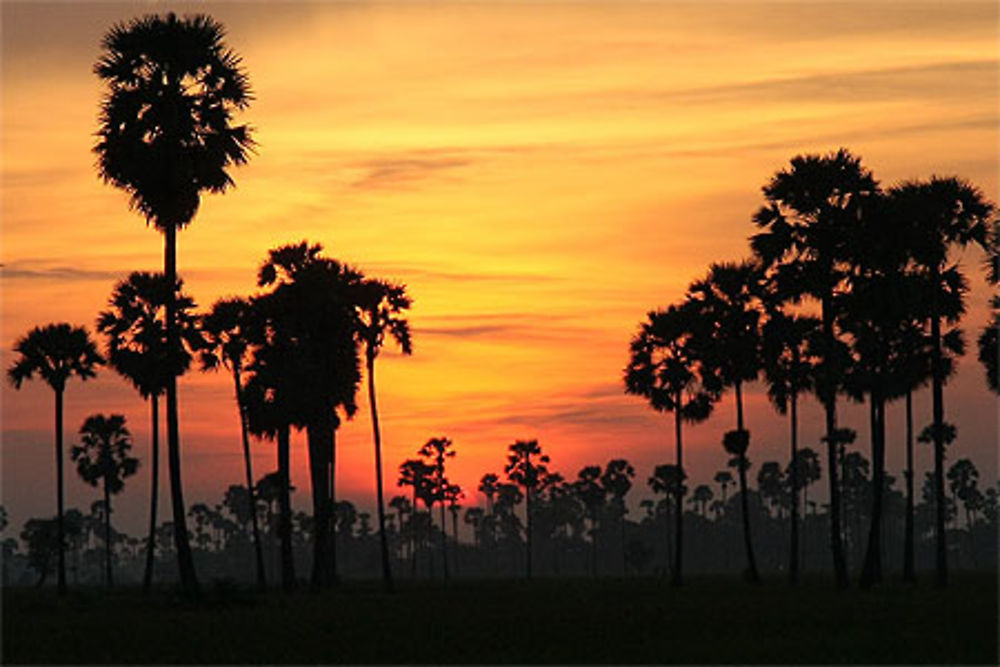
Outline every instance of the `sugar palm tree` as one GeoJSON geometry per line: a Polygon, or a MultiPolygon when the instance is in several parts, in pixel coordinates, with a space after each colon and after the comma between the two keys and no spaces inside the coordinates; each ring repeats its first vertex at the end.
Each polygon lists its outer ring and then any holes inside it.
{"type": "MultiPolygon", "coordinates": [[[[749,443],[749,432],[744,427],[743,384],[755,380],[761,369],[760,348],[760,321],[761,273],[757,264],[751,260],[738,263],[714,263],[705,278],[692,284],[688,291],[688,298],[701,327],[697,341],[703,348],[702,355],[724,386],[731,386],[734,390],[737,423],[735,435],[725,441],[732,443],[740,442],[740,446],[729,453],[745,459],[749,443]]],[[[744,539],[748,578],[754,582],[759,580],[751,539],[745,472],[747,465],[743,463],[739,466],[744,539]]]]}
{"type": "Polygon", "coordinates": [[[164,274],[137,271],[117,283],[108,301],[108,309],[100,313],[97,320],[97,331],[104,336],[106,357],[109,365],[120,375],[133,385],[143,398],[150,401],[151,445],[150,461],[151,475],[150,515],[143,583],[143,592],[148,594],[152,582],[159,489],[159,396],[163,393],[171,375],[180,376],[190,367],[191,351],[200,347],[202,341],[193,315],[194,301],[182,292],[183,282],[176,280],[174,299],[180,345],[173,356],[168,354],[166,331],[166,306],[172,295],[164,274]]]}
{"type": "Polygon", "coordinates": [[[63,469],[63,398],[67,380],[75,376],[84,381],[95,376],[97,366],[103,362],[85,328],[60,323],[35,327],[16,341],[13,351],[18,356],[7,371],[8,379],[17,390],[21,388],[23,381],[39,376],[55,393],[55,436],[57,488],[57,524],[58,554],[57,574],[59,595],[64,595],[66,591],[65,562],[65,530],[63,514],[64,498],[63,469]]]}
{"type": "MultiPolygon", "coordinates": [[[[721,380],[706,360],[697,342],[705,324],[688,302],[679,306],[673,305],[664,310],[651,311],[630,343],[630,359],[625,371],[626,393],[645,397],[655,410],[673,412],[675,425],[676,466],[683,473],[682,421],[697,423],[708,418],[721,393],[721,380]]],[[[680,585],[682,578],[683,528],[683,492],[675,497],[675,564],[672,580],[675,585],[680,585]]]]}
{"type": "Polygon", "coordinates": [[[372,423],[375,454],[377,511],[384,587],[391,592],[393,588],[388,545],[385,527],[385,516],[383,492],[382,455],[375,386],[375,361],[381,350],[387,334],[393,338],[405,355],[413,354],[409,323],[401,316],[402,312],[409,309],[411,302],[403,285],[396,285],[378,280],[366,280],[360,285],[358,301],[360,314],[358,328],[358,335],[364,345],[368,385],[368,396],[372,423]]]}
{"type": "Polygon", "coordinates": [[[429,486],[422,487],[427,495],[429,513],[433,511],[433,502],[440,503],[441,537],[442,561],[444,578],[448,580],[449,576],[447,553],[447,542],[446,538],[447,528],[445,516],[445,494],[449,486],[449,482],[445,474],[445,459],[454,457],[456,453],[452,448],[453,444],[451,440],[445,437],[430,438],[421,448],[418,454],[428,460],[426,464],[433,470],[433,475],[429,481],[429,486]]]}
{"type": "Polygon", "coordinates": [[[585,509],[585,513],[590,522],[591,552],[591,576],[597,577],[597,550],[599,517],[606,501],[607,491],[601,482],[601,466],[584,466],[578,473],[577,479],[572,483],[573,493],[585,509]]]}
{"type": "Polygon", "coordinates": [[[810,350],[810,340],[815,341],[819,328],[819,319],[791,314],[782,309],[776,299],[765,299],[766,320],[761,329],[762,356],[764,375],[768,389],[768,397],[780,415],[789,414],[790,440],[790,454],[788,472],[790,503],[790,538],[789,577],[792,584],[797,583],[799,568],[799,494],[802,484],[799,475],[799,466],[792,463],[798,460],[798,397],[812,388],[813,376],[816,361],[810,350]]]}
{"type": "Polygon", "coordinates": [[[841,533],[840,490],[836,468],[837,453],[846,434],[837,427],[836,403],[845,353],[836,331],[834,296],[843,286],[850,258],[850,230],[857,224],[868,202],[878,192],[878,184],[859,159],[844,148],[828,155],[806,155],[793,158],[789,168],[778,172],[762,190],[767,202],[754,216],[754,222],[762,231],[751,237],[751,247],[780,293],[794,303],[808,296],[819,302],[821,313],[821,334],[817,352],[820,358],[815,377],[815,390],[824,408],[830,491],[830,538],[836,586],[847,588],[848,578],[841,533]]]}
{"type": "Polygon", "coordinates": [[[526,504],[526,575],[529,579],[532,574],[532,551],[533,541],[532,528],[533,524],[532,503],[539,483],[548,473],[546,465],[549,461],[548,455],[543,454],[537,440],[518,440],[508,446],[508,462],[504,470],[510,482],[522,487],[526,504]]]}
{"type": "Polygon", "coordinates": [[[948,321],[940,302],[940,294],[948,292],[949,254],[951,249],[974,244],[987,249],[989,226],[995,208],[976,187],[959,179],[934,177],[927,181],[908,182],[893,187],[890,191],[898,214],[907,228],[906,239],[918,271],[925,275],[931,286],[928,302],[931,345],[931,375],[935,481],[937,497],[935,521],[936,539],[936,585],[947,585],[947,555],[944,508],[944,433],[945,429],[943,387],[947,372],[941,325],[943,319],[948,321]]]}
{"type": "MultiPolygon", "coordinates": [[[[97,146],[98,172],[102,180],[127,192],[131,206],[164,235],[164,271],[168,284],[176,283],[176,233],[194,219],[203,192],[222,193],[233,185],[228,168],[245,163],[253,146],[249,127],[231,122],[235,113],[247,107],[252,97],[239,57],[225,45],[223,27],[205,14],[182,18],[170,12],[165,16],[149,15],[113,26],[102,40],[102,53],[93,70],[108,87],[101,104],[97,146]]],[[[176,377],[169,377],[166,388],[167,442],[175,539],[181,582],[188,589],[198,589],[187,533],[182,484],[176,377]]],[[[177,335],[175,302],[170,298],[166,310],[168,349],[173,349],[177,335]]]]}
{"type": "MultiPolygon", "coordinates": [[[[653,492],[657,494],[665,494],[665,507],[669,507],[670,501],[674,499],[675,512],[680,505],[675,500],[682,497],[686,494],[686,486],[684,482],[687,476],[680,466],[672,464],[655,465],[653,474],[648,480],[648,484],[653,492]]],[[[671,560],[669,551],[669,531],[667,541],[667,563],[673,574],[674,580],[678,580],[680,563],[678,559],[680,551],[676,551],[673,560],[671,560]]]]}
{"type": "MultiPolygon", "coordinates": [[[[202,370],[214,370],[223,367],[229,370],[233,377],[235,394],[240,423],[246,485],[249,507],[255,507],[254,489],[245,400],[243,394],[242,377],[250,343],[252,308],[251,302],[241,298],[219,299],[212,307],[211,311],[201,318],[201,328],[206,344],[200,355],[202,370]]],[[[262,589],[266,587],[266,580],[262,549],[256,512],[249,512],[256,563],[256,575],[258,587],[262,589]]]]}
{"type": "Polygon", "coordinates": [[[120,493],[124,488],[124,480],[137,472],[139,460],[129,455],[132,446],[131,435],[126,427],[124,416],[96,414],[88,417],[80,428],[81,444],[71,448],[70,457],[77,465],[77,471],[81,479],[92,486],[102,485],[103,497],[105,539],[105,569],[106,583],[110,588],[112,584],[111,535],[111,496],[120,493]]]}
{"type": "Polygon", "coordinates": [[[601,484],[610,497],[611,504],[618,515],[619,520],[623,576],[626,572],[626,546],[625,542],[626,534],[626,521],[625,517],[628,511],[624,499],[632,485],[632,479],[635,475],[634,467],[624,459],[613,459],[607,463],[601,477],[601,484]]]}

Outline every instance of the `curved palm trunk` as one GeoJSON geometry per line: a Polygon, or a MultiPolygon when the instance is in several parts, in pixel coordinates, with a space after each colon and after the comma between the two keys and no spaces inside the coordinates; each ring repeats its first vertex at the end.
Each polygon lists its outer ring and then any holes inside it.
{"type": "Polygon", "coordinates": [[[683,526],[683,467],[682,444],[682,413],[681,406],[682,396],[681,392],[677,392],[675,398],[675,430],[676,458],[679,478],[675,496],[675,547],[674,566],[672,577],[672,585],[677,586],[681,585],[682,581],[683,526]]]}
{"type": "Polygon", "coordinates": [[[105,572],[106,584],[109,589],[113,586],[112,571],[111,532],[110,516],[111,512],[109,487],[107,477],[104,478],[103,485],[105,524],[105,572]]]}
{"type": "Polygon", "coordinates": [[[940,319],[938,315],[937,292],[940,281],[939,268],[935,266],[932,273],[931,312],[932,360],[932,398],[934,461],[935,473],[934,486],[936,501],[935,527],[936,531],[936,569],[935,584],[939,587],[947,586],[948,576],[946,536],[945,523],[944,454],[943,428],[944,422],[943,391],[943,376],[940,319]]]}
{"type": "Polygon", "coordinates": [[[913,433],[912,400],[912,391],[907,391],[905,397],[906,423],[905,431],[906,461],[905,481],[906,491],[906,501],[904,535],[903,580],[911,583],[916,581],[914,557],[914,494],[913,433]]]}
{"type": "Polygon", "coordinates": [[[58,554],[57,587],[59,595],[65,595],[67,590],[66,585],[65,559],[64,504],[63,448],[63,389],[58,387],[55,391],[55,434],[57,481],[57,522],[58,554]]]}
{"type": "Polygon", "coordinates": [[[526,507],[526,577],[530,579],[532,575],[532,504],[531,500],[532,492],[532,487],[526,487],[525,491],[526,507]]]}
{"type": "Polygon", "coordinates": [[[277,435],[278,465],[280,481],[279,498],[279,527],[281,562],[281,572],[282,586],[285,591],[294,590],[295,582],[292,542],[291,508],[290,503],[290,426],[284,424],[279,430],[277,435]]]}
{"type": "MultiPolygon", "coordinates": [[[[181,476],[181,466],[179,434],[177,376],[170,375],[166,385],[166,409],[168,464],[170,481],[175,547],[178,560],[179,573],[182,586],[190,592],[197,593],[198,584],[189,542],[181,476]]],[[[168,350],[175,350],[178,342],[176,323],[176,292],[173,288],[176,283],[176,227],[172,224],[167,224],[164,230],[165,244],[164,271],[169,291],[166,307],[166,331],[168,350]]]]}
{"type": "Polygon", "coordinates": [[[233,374],[237,404],[240,420],[244,464],[250,510],[252,532],[255,554],[257,587],[263,591],[266,587],[266,579],[262,547],[257,518],[256,505],[256,496],[254,487],[246,411],[243,399],[239,368],[236,362],[233,362],[233,374]]]}
{"type": "Polygon", "coordinates": [[[790,521],[790,544],[789,573],[790,583],[794,585],[798,582],[799,566],[799,492],[800,484],[798,476],[797,421],[797,395],[793,392],[790,398],[790,423],[791,461],[790,498],[791,502],[790,521]]]}
{"type": "Polygon", "coordinates": [[[333,511],[336,501],[336,433],[338,426],[335,415],[331,412],[323,419],[324,429],[328,429],[327,465],[325,469],[326,481],[328,492],[327,504],[328,528],[327,536],[329,555],[327,578],[331,584],[335,585],[339,584],[337,553],[337,532],[335,523],[336,519],[333,511]]]}
{"type": "Polygon", "coordinates": [[[308,424],[306,429],[309,458],[310,479],[311,485],[314,523],[313,540],[313,560],[310,584],[313,591],[322,589],[327,584],[328,564],[327,552],[329,529],[329,494],[327,470],[327,457],[329,437],[322,418],[308,424]]]}
{"type": "Polygon", "coordinates": [[[825,347],[825,357],[822,364],[823,374],[822,382],[824,386],[820,389],[821,399],[824,407],[828,461],[828,473],[830,489],[830,530],[831,548],[835,578],[835,584],[838,589],[848,588],[848,578],[841,531],[841,497],[837,469],[837,453],[839,446],[835,435],[837,428],[836,401],[836,390],[833,381],[833,369],[829,356],[834,347],[833,312],[830,294],[824,296],[821,303],[823,335],[825,347]]]}
{"type": "Polygon", "coordinates": [[[870,418],[872,430],[872,453],[873,465],[871,521],[863,569],[860,580],[861,588],[869,588],[882,579],[881,564],[881,548],[882,534],[881,530],[884,489],[884,401],[879,393],[875,392],[870,398],[871,408],[870,418]]]}
{"type": "MultiPolygon", "coordinates": [[[[445,505],[443,500],[440,501],[441,539],[443,574],[445,580],[449,579],[449,574],[447,552],[446,517],[445,516],[445,505]]],[[[443,488],[443,475],[439,472],[439,488],[443,488]]]]}
{"type": "MultiPolygon", "coordinates": [[[[749,580],[755,583],[759,581],[759,576],[756,564],[752,543],[748,503],[748,488],[746,476],[747,461],[745,448],[740,454],[739,477],[741,492],[741,507],[744,541],[745,550],[747,558],[747,575],[749,580]]],[[[745,432],[743,420],[742,391],[742,384],[738,381],[735,385],[735,392],[737,407],[737,426],[740,433],[745,432]]]]}
{"type": "MultiPolygon", "coordinates": [[[[393,589],[389,550],[385,526],[385,515],[383,495],[383,482],[380,432],[376,402],[375,381],[375,356],[369,352],[367,359],[369,404],[371,409],[371,414],[375,452],[377,506],[383,582],[386,591],[391,593],[393,589]]],[[[457,541],[457,526],[456,528],[456,543],[457,541]]]]}
{"type": "Polygon", "coordinates": [[[159,436],[158,393],[153,393],[150,398],[151,410],[151,478],[149,535],[147,542],[146,556],[143,580],[143,593],[148,594],[151,588],[155,558],[155,540],[158,503],[159,457],[159,436]]]}
{"type": "Polygon", "coordinates": [[[415,517],[417,513],[417,502],[416,485],[414,485],[414,489],[412,497],[412,509],[410,513],[410,547],[411,569],[411,579],[415,579],[417,574],[417,550],[416,527],[415,517]]]}

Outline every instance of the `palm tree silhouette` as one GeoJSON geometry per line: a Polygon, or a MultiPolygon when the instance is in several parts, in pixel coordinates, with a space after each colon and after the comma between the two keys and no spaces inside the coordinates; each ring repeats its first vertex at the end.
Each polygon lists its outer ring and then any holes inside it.
{"type": "Polygon", "coordinates": [[[532,528],[533,524],[532,505],[533,497],[540,482],[548,472],[545,464],[549,462],[548,455],[543,454],[537,440],[517,440],[508,447],[508,462],[504,470],[509,480],[523,488],[526,505],[526,544],[525,548],[526,560],[526,577],[531,579],[532,571],[532,553],[533,541],[532,528]]]}
{"type": "Polygon", "coordinates": [[[790,540],[789,577],[792,584],[798,581],[800,547],[799,532],[799,491],[802,487],[799,466],[794,463],[799,460],[798,439],[798,396],[812,389],[813,377],[816,361],[808,344],[818,336],[820,323],[816,318],[787,313],[781,307],[780,301],[768,293],[764,300],[766,320],[761,329],[761,340],[764,376],[768,386],[768,397],[779,413],[789,415],[790,437],[790,455],[788,469],[790,504],[790,540]]]}
{"type": "MultiPolygon", "coordinates": [[[[703,326],[689,301],[680,306],[672,305],[665,310],[651,311],[630,344],[630,361],[625,370],[626,393],[645,397],[655,410],[673,412],[675,419],[676,464],[683,473],[682,421],[697,423],[708,418],[721,393],[721,381],[698,347],[699,328],[703,326]]],[[[683,528],[683,487],[679,487],[681,492],[675,497],[675,556],[672,583],[679,586],[682,580],[683,528]]]]}
{"type": "Polygon", "coordinates": [[[139,460],[128,455],[132,446],[130,433],[126,427],[124,416],[115,414],[108,416],[96,414],[88,417],[80,428],[81,444],[70,449],[70,457],[77,465],[77,471],[81,479],[92,486],[102,485],[104,509],[105,547],[105,566],[106,586],[112,586],[111,531],[110,521],[111,509],[111,496],[124,490],[124,480],[137,472],[139,460]]]}
{"type": "Polygon", "coordinates": [[[368,395],[371,414],[375,452],[377,510],[384,586],[390,593],[393,589],[389,551],[385,528],[381,443],[375,388],[375,361],[388,334],[394,339],[404,355],[412,354],[412,344],[408,321],[400,316],[402,312],[409,309],[411,301],[402,285],[395,285],[379,280],[365,280],[360,287],[358,300],[360,315],[358,329],[358,334],[365,347],[365,354],[368,383],[368,395]]]}
{"type": "Polygon", "coordinates": [[[57,564],[58,590],[60,595],[66,594],[65,559],[65,528],[63,515],[64,497],[63,470],[63,397],[67,380],[74,376],[84,381],[97,375],[95,368],[103,362],[86,330],[66,323],[59,323],[35,327],[16,341],[13,350],[18,356],[7,371],[8,379],[16,390],[21,388],[23,382],[37,375],[53,389],[55,396],[55,434],[57,489],[57,507],[56,524],[58,544],[57,564]]]}
{"type": "Polygon", "coordinates": [[[626,522],[625,517],[628,512],[624,499],[632,485],[632,479],[635,475],[635,471],[632,465],[625,459],[615,459],[608,462],[601,477],[601,485],[610,496],[611,503],[619,517],[623,576],[626,572],[626,522]]]}
{"type": "MultiPolygon", "coordinates": [[[[984,367],[986,374],[987,384],[991,391],[1000,394],[1000,343],[1000,295],[994,294],[991,298],[991,315],[989,323],[985,326],[978,339],[978,358],[984,367]]],[[[995,221],[989,238],[990,250],[986,261],[987,273],[987,281],[995,287],[1000,283],[1000,221],[995,221]]]]}
{"type": "Polygon", "coordinates": [[[418,459],[411,459],[403,462],[399,468],[399,477],[397,483],[399,487],[410,486],[412,490],[412,512],[409,523],[410,527],[411,547],[410,551],[411,559],[411,577],[416,578],[417,556],[417,538],[415,518],[418,512],[418,500],[423,500],[429,511],[434,499],[432,477],[435,471],[435,467],[418,459]]]}
{"type": "MultiPolygon", "coordinates": [[[[995,208],[977,188],[959,179],[934,177],[924,182],[909,182],[893,187],[890,191],[899,215],[908,226],[907,240],[917,269],[927,277],[931,287],[928,301],[931,336],[931,373],[935,480],[937,496],[935,523],[936,536],[935,581],[938,586],[945,586],[948,580],[944,504],[944,417],[943,386],[947,372],[941,327],[941,319],[947,319],[940,302],[941,293],[950,291],[947,279],[949,252],[952,248],[976,244],[988,250],[988,224],[995,208]]],[[[962,290],[958,290],[958,299],[962,301],[962,290]]],[[[951,271],[961,276],[956,266],[951,271]]],[[[961,286],[965,279],[958,281],[961,286]]]]}
{"type": "Polygon", "coordinates": [[[427,465],[433,470],[433,476],[430,481],[429,486],[424,488],[429,500],[428,508],[429,512],[433,512],[433,503],[438,502],[440,506],[442,560],[444,578],[448,580],[449,576],[446,532],[447,534],[445,496],[449,483],[445,475],[445,459],[454,457],[457,453],[451,448],[453,444],[451,440],[445,437],[429,439],[421,448],[417,454],[428,459],[427,465]]]}
{"type": "Polygon", "coordinates": [[[755,582],[759,580],[751,539],[745,473],[749,466],[745,459],[750,439],[743,420],[743,383],[755,380],[761,368],[759,351],[760,335],[759,318],[760,286],[761,272],[754,261],[744,261],[740,263],[720,263],[711,265],[707,276],[689,287],[688,296],[700,327],[696,342],[704,347],[703,356],[724,386],[733,386],[735,395],[737,422],[736,432],[727,434],[726,450],[742,459],[739,466],[744,539],[749,580],[755,582]]]}
{"type": "Polygon", "coordinates": [[[824,408],[830,484],[830,535],[836,587],[847,588],[848,578],[841,533],[840,490],[836,468],[837,455],[844,433],[837,427],[836,400],[842,372],[844,352],[835,328],[834,296],[845,280],[845,272],[850,259],[850,230],[857,223],[864,201],[877,193],[878,185],[870,173],[846,148],[825,156],[813,155],[797,156],[791,160],[790,168],[778,172],[762,190],[767,202],[754,216],[755,225],[764,230],[751,237],[751,247],[780,293],[794,303],[809,295],[820,302],[822,331],[817,352],[820,358],[815,377],[815,390],[824,408]]]}
{"type": "MultiPolygon", "coordinates": [[[[99,177],[129,194],[130,205],[165,235],[164,272],[169,285],[176,283],[176,233],[195,217],[202,192],[222,193],[234,184],[227,168],[245,163],[253,144],[248,126],[231,124],[234,113],[247,107],[252,97],[239,57],[224,44],[224,28],[208,16],[198,15],[182,18],[170,12],[165,17],[150,15],[113,26],[103,38],[101,55],[93,70],[108,87],[101,105],[97,146],[99,177]]],[[[181,477],[176,376],[170,376],[166,385],[167,437],[175,541],[182,585],[196,591],[197,581],[187,536],[181,477]]],[[[168,349],[174,350],[177,337],[176,306],[171,296],[166,311],[168,349]]]]}
{"type": "Polygon", "coordinates": [[[598,529],[599,517],[606,501],[607,491],[600,481],[602,472],[600,466],[586,466],[578,472],[577,480],[572,483],[573,492],[585,509],[586,515],[590,522],[591,548],[591,576],[597,577],[597,557],[598,529]]]}
{"type": "Polygon", "coordinates": [[[183,282],[176,280],[173,296],[180,344],[174,355],[168,353],[166,330],[166,308],[171,296],[165,274],[136,271],[117,283],[108,301],[108,309],[99,314],[96,328],[105,338],[107,363],[135,387],[143,398],[150,400],[151,446],[151,482],[149,530],[142,590],[148,594],[152,583],[159,488],[159,396],[163,393],[171,375],[182,376],[190,365],[191,351],[200,348],[202,340],[192,313],[196,303],[182,292],[183,282]]]}
{"type": "MultiPolygon", "coordinates": [[[[676,512],[681,505],[675,500],[683,497],[686,493],[686,486],[684,482],[686,474],[680,466],[672,464],[655,465],[653,474],[648,480],[648,484],[654,493],[661,493],[665,495],[665,501],[668,505],[673,498],[676,512]]],[[[677,549],[671,561],[669,550],[669,531],[668,538],[667,560],[668,566],[672,571],[674,583],[679,581],[679,574],[680,563],[679,558],[681,551],[677,549]]]]}
{"type": "MultiPolygon", "coordinates": [[[[794,477],[797,488],[801,489],[803,514],[807,516],[808,500],[808,487],[820,479],[821,475],[820,459],[818,454],[811,448],[804,448],[796,451],[794,458],[789,461],[786,477],[790,479],[794,477]]],[[[803,546],[799,567],[804,570],[805,564],[805,549],[803,546]]],[[[795,554],[800,550],[797,537],[791,541],[795,554]]],[[[793,507],[800,507],[797,497],[793,502],[793,507]]],[[[797,521],[791,525],[796,526],[799,522],[797,521]]]]}
{"type": "MultiPolygon", "coordinates": [[[[229,370],[233,377],[235,394],[240,422],[246,484],[249,506],[255,507],[253,478],[246,410],[242,384],[242,374],[251,341],[250,337],[252,310],[251,302],[241,298],[219,299],[212,307],[211,311],[201,317],[201,330],[205,339],[205,346],[200,355],[202,370],[216,370],[221,366],[229,370]]],[[[261,589],[267,587],[262,550],[256,512],[249,512],[255,554],[257,586],[261,589]]]]}

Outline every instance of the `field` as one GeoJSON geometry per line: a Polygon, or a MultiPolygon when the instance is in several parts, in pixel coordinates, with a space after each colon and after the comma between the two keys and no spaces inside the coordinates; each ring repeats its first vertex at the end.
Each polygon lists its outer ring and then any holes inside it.
{"type": "Polygon", "coordinates": [[[956,575],[946,591],[932,588],[929,574],[914,588],[892,582],[872,592],[835,592],[827,579],[808,579],[794,591],[782,580],[767,580],[757,587],[726,577],[693,578],[678,590],[659,579],[571,579],[523,581],[464,581],[415,584],[403,581],[395,595],[387,595],[373,582],[350,582],[331,592],[257,595],[229,586],[207,585],[198,604],[165,589],[145,600],[136,589],[72,591],[66,600],[58,600],[52,590],[7,589],[3,601],[3,663],[484,663],[792,663],[997,664],[997,581],[994,575],[956,575]]]}

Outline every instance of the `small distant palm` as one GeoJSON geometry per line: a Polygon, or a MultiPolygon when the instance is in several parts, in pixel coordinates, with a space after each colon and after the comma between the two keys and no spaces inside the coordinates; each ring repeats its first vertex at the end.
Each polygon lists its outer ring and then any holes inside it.
{"type": "Polygon", "coordinates": [[[71,448],[70,457],[77,465],[77,471],[81,479],[92,486],[102,486],[104,504],[105,552],[105,566],[106,582],[109,587],[113,584],[111,550],[111,496],[120,493],[124,488],[124,480],[137,472],[139,460],[130,456],[131,435],[125,425],[125,416],[96,414],[87,418],[80,429],[81,444],[71,448]]]}
{"type": "Polygon", "coordinates": [[[65,529],[63,515],[64,496],[63,481],[63,397],[67,380],[75,376],[84,381],[95,376],[97,366],[103,363],[95,345],[84,328],[74,327],[69,324],[61,323],[36,327],[16,341],[13,351],[17,356],[7,373],[8,379],[16,389],[20,389],[24,381],[32,379],[37,375],[53,389],[56,398],[55,415],[55,434],[57,489],[57,522],[58,591],[61,596],[66,592],[65,559],[65,529]]]}

